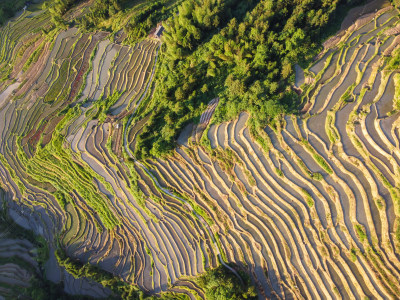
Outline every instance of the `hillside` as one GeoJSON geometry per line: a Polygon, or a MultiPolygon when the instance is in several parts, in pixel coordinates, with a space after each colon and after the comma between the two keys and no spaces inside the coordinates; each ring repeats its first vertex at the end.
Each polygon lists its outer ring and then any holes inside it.
{"type": "Polygon", "coordinates": [[[0,299],[72,299],[110,298],[143,299],[396,299],[400,293],[400,98],[400,12],[387,1],[371,1],[351,9],[358,1],[289,1],[205,1],[202,7],[198,1],[69,1],[32,2],[0,28],[0,299]],[[316,8],[306,16],[298,15],[311,7],[316,8]]]}

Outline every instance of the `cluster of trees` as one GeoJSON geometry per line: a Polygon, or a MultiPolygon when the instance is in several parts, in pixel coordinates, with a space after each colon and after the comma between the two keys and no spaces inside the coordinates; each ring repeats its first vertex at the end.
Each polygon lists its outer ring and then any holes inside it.
{"type": "Polygon", "coordinates": [[[148,34],[151,29],[155,27],[157,23],[163,19],[167,13],[167,9],[165,6],[166,0],[161,1],[155,1],[151,3],[133,16],[125,27],[125,32],[127,36],[128,41],[132,43],[144,37],[148,34]]]}
{"type": "Polygon", "coordinates": [[[94,4],[90,9],[89,13],[82,18],[79,22],[80,23],[80,27],[86,30],[94,29],[99,28],[99,26],[102,22],[111,18],[115,15],[122,10],[127,1],[128,0],[96,0],[94,4]]]}
{"type": "Polygon", "coordinates": [[[136,157],[159,156],[173,149],[176,138],[183,126],[199,117],[207,102],[216,96],[220,97],[221,101],[216,112],[216,120],[221,121],[236,117],[239,112],[245,110],[251,113],[254,125],[258,128],[263,127],[278,114],[295,110],[298,97],[289,87],[294,78],[293,67],[295,63],[303,63],[309,61],[319,49],[319,41],[325,37],[324,32],[328,25],[339,21],[339,11],[341,7],[348,7],[362,0],[300,0],[293,1],[275,0],[250,0],[246,1],[226,0],[185,0],[179,8],[179,14],[168,19],[165,23],[164,43],[154,96],[147,110],[152,116],[139,137],[136,152],[136,157]]]}
{"type": "MultiPolygon", "coordinates": [[[[81,20],[77,20],[82,28],[88,29],[97,25],[102,21],[109,18],[116,13],[121,10],[122,6],[122,2],[126,2],[128,0],[95,0],[95,1],[88,14],[84,16],[81,20]]],[[[64,14],[71,8],[83,0],[47,0],[43,5],[43,9],[48,9],[51,15],[52,21],[56,26],[61,28],[65,28],[67,24],[63,18],[64,14]]]]}
{"type": "Polygon", "coordinates": [[[229,270],[223,266],[220,266],[214,269],[210,269],[203,275],[197,279],[197,282],[204,292],[207,300],[222,300],[257,299],[257,293],[255,288],[252,284],[248,276],[242,273],[241,275],[243,282],[240,281],[238,277],[229,270]]]}
{"type": "Polygon", "coordinates": [[[43,3],[43,9],[48,9],[50,13],[52,20],[52,21],[57,27],[64,28],[66,27],[66,23],[64,19],[63,20],[63,15],[72,7],[76,4],[82,0],[49,0],[43,3]]]}
{"type": "Polygon", "coordinates": [[[17,11],[23,8],[25,4],[25,0],[1,0],[0,3],[0,26],[4,24],[8,19],[14,16],[17,11]]]}
{"type": "MultiPolygon", "coordinates": [[[[181,59],[190,54],[203,40],[209,36],[210,32],[225,25],[228,20],[232,17],[232,9],[236,10],[236,6],[243,5],[248,8],[250,3],[255,2],[252,0],[247,1],[229,0],[206,0],[204,1],[185,1],[179,8],[178,16],[171,18],[166,24],[165,40],[167,44],[167,50],[169,55],[174,59],[181,59]]],[[[243,12],[247,9],[242,9],[238,7],[238,13],[243,12]]]]}
{"type": "Polygon", "coordinates": [[[115,24],[120,24],[120,20],[114,20],[115,16],[121,11],[126,11],[126,13],[131,15],[130,10],[134,12],[127,22],[121,22],[124,24],[123,29],[127,36],[125,41],[132,44],[148,35],[149,31],[156,26],[157,23],[165,19],[173,13],[169,8],[170,3],[176,1],[162,0],[155,1],[149,0],[140,2],[129,0],[96,0],[95,4],[90,8],[90,13],[80,20],[79,21],[81,27],[87,30],[95,28],[110,29],[110,28],[119,27],[115,24]]]}
{"type": "MultiPolygon", "coordinates": [[[[95,0],[87,13],[79,19],[73,20],[82,29],[86,31],[95,30],[120,30],[119,25],[124,24],[123,28],[127,36],[126,42],[130,43],[134,43],[148,34],[151,29],[155,27],[157,23],[171,16],[173,11],[168,8],[176,1],[164,0],[160,0],[156,1],[148,0],[138,2],[134,0],[95,0]],[[124,20],[120,20],[123,16],[128,14],[133,16],[128,21],[124,20]]],[[[64,14],[71,8],[83,0],[48,0],[44,5],[51,13],[53,23],[60,28],[65,28],[67,24],[63,18],[64,14]]]]}
{"type": "Polygon", "coordinates": [[[141,158],[152,156],[159,156],[172,149],[179,130],[196,116],[205,108],[204,104],[216,94],[216,86],[222,82],[220,77],[215,77],[209,85],[210,78],[206,78],[208,63],[205,58],[207,50],[206,46],[213,35],[218,34],[218,30],[224,27],[231,18],[236,17],[242,19],[247,11],[254,7],[256,0],[241,1],[237,0],[186,0],[178,7],[178,13],[163,23],[165,27],[163,48],[160,56],[161,63],[157,71],[156,89],[151,104],[144,113],[151,112],[152,114],[138,138],[135,151],[135,156],[141,158]]]}

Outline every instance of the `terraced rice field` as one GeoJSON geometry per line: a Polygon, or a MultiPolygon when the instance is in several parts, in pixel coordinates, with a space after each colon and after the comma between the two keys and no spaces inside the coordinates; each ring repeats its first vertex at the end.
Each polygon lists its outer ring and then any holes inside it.
{"type": "MultiPolygon", "coordinates": [[[[98,263],[107,270],[131,282],[142,281],[148,285],[147,290],[161,291],[161,284],[153,288],[152,280],[142,279],[154,271],[150,268],[151,254],[142,238],[136,218],[140,219],[140,225],[144,226],[146,220],[137,209],[131,192],[130,175],[108,149],[108,144],[111,140],[111,128],[136,105],[146,88],[154,67],[158,41],[146,40],[134,47],[122,46],[109,42],[106,32],[99,32],[92,35],[80,33],[74,28],[59,32],[51,32],[54,38],[47,39],[35,30],[41,27],[43,22],[49,22],[49,16],[40,11],[25,13],[18,18],[9,22],[1,32],[2,64],[15,66],[1,84],[0,126],[1,130],[0,150],[1,164],[0,180],[7,192],[7,200],[16,207],[12,212],[14,219],[20,219],[26,208],[30,220],[27,226],[56,244],[55,237],[59,235],[61,243],[69,255],[85,262],[98,263]],[[119,100],[108,104],[108,111],[101,111],[104,100],[117,92],[119,100]],[[11,55],[11,53],[24,50],[27,55],[11,55]],[[43,44],[40,51],[28,50],[43,44]],[[28,25],[36,35],[23,29],[28,25]],[[145,267],[147,271],[141,279],[137,274],[143,272],[145,267]],[[119,52],[126,52],[122,60],[119,52]],[[96,120],[101,116],[102,122],[96,120]],[[121,225],[127,219],[126,225],[121,225]]],[[[109,291],[88,287],[93,284],[74,279],[60,271],[54,271],[57,264],[53,255],[48,264],[50,277],[54,281],[65,280],[65,291],[73,294],[108,295],[109,291]]],[[[160,269],[159,282],[163,282],[166,291],[168,281],[162,266],[158,262],[154,265],[160,269]]],[[[156,238],[149,233],[149,238],[157,243],[156,238]]],[[[121,146],[122,136],[119,136],[121,146]]]]}
{"type": "MultiPolygon", "coordinates": [[[[36,259],[33,245],[28,240],[22,239],[13,239],[11,232],[14,228],[6,225],[7,224],[1,224],[0,233],[0,296],[2,299],[16,297],[18,296],[18,289],[29,287],[29,280],[34,275],[38,265],[36,259]]],[[[0,194],[1,203],[3,203],[5,195],[1,189],[0,194]]]]}
{"type": "MultiPolygon", "coordinates": [[[[219,99],[212,101],[193,132],[201,134],[206,126],[210,126],[206,138],[210,143],[201,143],[198,137],[178,148],[171,157],[138,162],[132,156],[137,136],[149,116],[135,116],[140,103],[151,91],[151,82],[156,65],[159,41],[147,39],[132,47],[109,42],[108,33],[83,34],[72,28],[65,31],[53,32],[55,38],[47,39],[35,30],[50,17],[40,13],[31,18],[27,12],[0,30],[0,66],[11,66],[0,86],[0,178],[13,219],[22,218],[27,226],[50,241],[52,251],[57,238],[69,256],[98,266],[152,294],[167,291],[186,294],[190,299],[204,298],[204,293],[196,284],[195,277],[218,265],[233,262],[248,272],[258,287],[260,298],[371,298],[394,299],[400,295],[398,280],[400,273],[400,179],[399,112],[393,106],[396,72],[385,70],[385,56],[398,46],[397,27],[400,23],[397,10],[389,8],[351,27],[341,35],[333,46],[324,50],[311,68],[305,71],[309,85],[297,80],[303,91],[303,115],[286,116],[253,137],[247,125],[248,115],[245,111],[234,121],[212,125],[212,116],[219,99]],[[20,29],[29,21],[31,32],[20,29]],[[14,61],[18,51],[24,54],[14,61]]],[[[87,280],[77,281],[56,266],[55,257],[51,255],[47,264],[52,281],[64,280],[67,293],[78,294],[85,290],[91,296],[107,296],[110,292],[87,280]]],[[[6,264],[4,274],[13,273],[14,280],[26,281],[30,274],[6,264]]],[[[22,240],[9,244],[29,258],[22,240]]],[[[0,253],[8,241],[1,244],[0,253]]],[[[9,279],[1,277],[0,283],[9,279]]]]}
{"type": "Polygon", "coordinates": [[[376,17],[348,30],[334,48],[327,48],[307,74],[315,77],[313,84],[304,87],[304,104],[309,109],[301,116],[285,116],[273,127],[268,127],[260,134],[263,147],[254,140],[246,123],[249,115],[242,113],[236,121],[211,126],[208,132],[210,147],[197,145],[177,149],[174,156],[166,160],[149,160],[146,164],[162,186],[192,200],[219,238],[226,261],[238,263],[249,270],[263,295],[269,298],[397,298],[399,294],[398,278],[400,269],[399,208],[399,141],[398,126],[399,112],[392,106],[395,91],[394,72],[385,69],[384,51],[397,48],[398,39],[391,34],[399,23],[398,13],[390,8],[378,12],[376,17]]]}

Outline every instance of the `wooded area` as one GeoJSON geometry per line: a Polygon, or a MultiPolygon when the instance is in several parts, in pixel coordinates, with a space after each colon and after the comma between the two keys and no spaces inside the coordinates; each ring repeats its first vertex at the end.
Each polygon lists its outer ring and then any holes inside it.
{"type": "MultiPolygon", "coordinates": [[[[171,0],[173,1],[163,0],[156,1],[120,0],[95,0],[94,3],[83,17],[73,20],[83,31],[105,30],[110,31],[123,29],[127,36],[126,42],[132,44],[147,36],[150,30],[159,22],[168,18],[172,13],[169,5],[179,1],[171,0]],[[131,16],[126,19],[125,13],[131,16]],[[117,27],[123,22],[122,28],[117,27]],[[133,8],[133,14],[130,13],[133,8]]],[[[62,17],[70,8],[82,2],[82,0],[48,0],[44,5],[51,13],[53,22],[57,27],[64,28],[69,24],[62,17]]]]}
{"type": "Polygon", "coordinates": [[[210,269],[202,276],[197,279],[197,282],[201,288],[203,288],[205,292],[206,299],[211,300],[230,300],[249,299],[249,300],[257,298],[257,293],[249,278],[246,274],[242,273],[241,276],[244,280],[244,282],[240,282],[240,280],[228,269],[221,265],[214,269],[210,269]]]}
{"type": "Polygon", "coordinates": [[[4,24],[8,19],[14,16],[17,11],[22,9],[23,8],[25,4],[25,0],[3,0],[1,1],[0,2],[0,26],[4,24]]]}
{"type": "Polygon", "coordinates": [[[299,97],[288,86],[294,79],[293,67],[295,63],[304,63],[310,60],[320,48],[319,42],[326,36],[327,24],[331,27],[341,19],[343,10],[361,1],[320,0],[296,1],[251,0],[247,1],[225,0],[209,0],[203,1],[187,0],[179,8],[179,13],[165,22],[164,42],[158,72],[155,92],[147,111],[152,114],[138,141],[136,155],[140,158],[151,156],[159,156],[173,149],[175,140],[183,126],[199,117],[207,102],[219,95],[221,101],[214,117],[217,122],[234,118],[243,110],[251,113],[253,126],[260,129],[279,113],[296,111],[299,97]]]}

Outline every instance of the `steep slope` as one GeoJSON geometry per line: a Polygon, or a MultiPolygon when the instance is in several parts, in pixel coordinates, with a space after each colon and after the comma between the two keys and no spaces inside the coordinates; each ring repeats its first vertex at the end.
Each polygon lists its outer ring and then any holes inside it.
{"type": "Polygon", "coordinates": [[[400,289],[395,278],[399,275],[399,251],[398,226],[399,206],[398,173],[399,169],[398,150],[398,112],[393,105],[396,72],[385,69],[386,58],[399,45],[395,34],[399,21],[398,12],[389,7],[373,15],[366,16],[338,37],[335,44],[320,54],[321,59],[308,71],[314,83],[305,87],[304,100],[307,111],[300,117],[286,116],[256,135],[261,137],[263,148],[254,141],[246,124],[247,114],[243,112],[236,121],[212,126],[205,132],[210,140],[201,146],[194,145],[177,149],[174,156],[166,160],[148,160],[147,164],[162,185],[192,199],[212,225],[220,240],[228,261],[241,262],[250,269],[262,292],[266,297],[347,298],[377,297],[396,298],[400,289]]]}
{"type": "MultiPolygon", "coordinates": [[[[29,227],[49,241],[52,253],[57,245],[69,256],[109,272],[138,289],[152,294],[167,292],[191,299],[205,298],[205,290],[196,277],[221,264],[230,271],[230,261],[238,266],[232,272],[247,271],[255,283],[261,298],[370,298],[395,299],[400,293],[398,281],[400,270],[399,111],[392,101],[398,93],[397,70],[388,70],[386,58],[398,47],[399,19],[397,10],[389,7],[361,19],[329,41],[313,66],[304,72],[308,83],[301,86],[304,107],[300,116],[282,116],[260,132],[252,132],[246,111],[233,121],[220,124],[212,124],[212,114],[218,104],[218,99],[211,100],[197,127],[184,133],[183,144],[170,157],[138,161],[133,157],[136,141],[148,117],[141,115],[142,100],[151,95],[160,41],[149,37],[132,47],[112,42],[107,32],[82,33],[75,28],[60,30],[47,28],[50,17],[46,11],[25,12],[0,30],[0,66],[2,81],[0,85],[0,177],[12,218],[27,220],[29,227]]],[[[106,296],[111,292],[88,281],[78,283],[67,276],[66,292],[78,294],[91,285],[92,296],[106,296]]],[[[52,255],[47,265],[53,281],[61,280],[60,275],[50,271],[56,259],[52,255]]],[[[15,270],[25,280],[31,276],[15,270]]]]}

